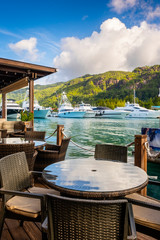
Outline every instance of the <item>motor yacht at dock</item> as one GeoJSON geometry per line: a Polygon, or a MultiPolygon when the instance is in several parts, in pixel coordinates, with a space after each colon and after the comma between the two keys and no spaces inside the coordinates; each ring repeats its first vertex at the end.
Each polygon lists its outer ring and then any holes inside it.
{"type": "Polygon", "coordinates": [[[158,110],[153,110],[142,107],[137,103],[131,103],[127,102],[124,107],[117,107],[116,109],[117,111],[121,111],[124,110],[128,112],[127,118],[155,118],[160,117],[160,111],[158,110]]]}
{"type": "Polygon", "coordinates": [[[61,100],[59,106],[58,113],[58,117],[67,118],[83,118],[85,114],[85,111],[78,111],[74,110],[74,109],[68,99],[65,92],[63,92],[62,95],[61,100]]]}
{"type": "MultiPolygon", "coordinates": [[[[34,118],[42,118],[42,119],[46,118],[49,113],[50,110],[43,107],[39,105],[38,101],[37,100],[36,98],[34,101],[34,118]]],[[[23,109],[29,111],[29,101],[28,96],[28,92],[27,90],[25,98],[23,102],[22,107],[23,109]]]]}
{"type": "MultiPolygon", "coordinates": [[[[7,99],[7,104],[6,102],[7,110],[7,119],[15,119],[20,118],[20,113],[23,109],[24,108],[20,107],[20,105],[16,103],[17,102],[13,99],[7,99]]],[[[2,116],[2,104],[0,107],[0,113],[2,116]]]]}
{"type": "Polygon", "coordinates": [[[112,109],[105,107],[107,108],[104,108],[100,109],[99,111],[97,107],[96,113],[96,117],[105,118],[121,119],[125,118],[128,114],[128,112],[124,110],[118,110],[114,109],[113,111],[112,109]]]}
{"type": "Polygon", "coordinates": [[[95,117],[95,113],[96,114],[93,110],[90,104],[87,104],[83,103],[83,102],[82,100],[81,104],[80,104],[73,110],[78,111],[84,112],[85,110],[84,118],[91,118],[95,117]]]}

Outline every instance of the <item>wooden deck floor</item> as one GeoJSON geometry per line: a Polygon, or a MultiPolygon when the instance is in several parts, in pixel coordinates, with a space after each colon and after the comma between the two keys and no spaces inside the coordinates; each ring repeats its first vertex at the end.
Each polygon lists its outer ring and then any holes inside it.
{"type": "MultiPolygon", "coordinates": [[[[23,227],[20,226],[18,220],[14,220],[6,219],[5,222],[2,234],[1,240],[42,240],[41,229],[41,224],[39,223],[28,222],[24,222],[23,227]]],[[[141,227],[136,228],[138,229],[137,234],[138,240],[156,240],[160,239],[158,235],[153,237],[153,232],[151,231],[145,231],[144,229],[145,234],[140,232],[141,228],[141,227]]],[[[35,185],[43,187],[42,183],[38,183],[35,185]]]]}

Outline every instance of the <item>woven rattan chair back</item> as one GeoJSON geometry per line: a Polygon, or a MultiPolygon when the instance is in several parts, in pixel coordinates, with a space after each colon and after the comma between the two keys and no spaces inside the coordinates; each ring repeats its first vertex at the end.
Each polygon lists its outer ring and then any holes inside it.
{"type": "Polygon", "coordinates": [[[37,149],[38,153],[38,155],[35,162],[34,169],[36,171],[41,171],[46,167],[51,164],[54,163],[61,161],[63,161],[65,158],[67,150],[69,144],[70,138],[65,138],[67,139],[63,139],[62,142],[61,146],[50,144],[46,144],[45,149],[46,150],[41,149],[37,149]]]}
{"type": "MultiPolygon", "coordinates": [[[[18,152],[20,153],[15,153],[4,157],[0,159],[0,168],[1,180],[1,184],[3,187],[3,189],[10,190],[15,190],[19,191],[29,187],[30,185],[31,187],[31,180],[27,162],[25,153],[23,152],[18,152]]],[[[5,200],[7,200],[13,196],[9,195],[8,194],[5,200]]]]}
{"type": "Polygon", "coordinates": [[[59,152],[59,161],[61,161],[65,159],[66,154],[67,150],[70,140],[70,138],[64,138],[66,139],[62,139],[62,141],[59,152]]]}
{"type": "Polygon", "coordinates": [[[64,197],[60,196],[58,197],[54,195],[47,196],[48,208],[49,239],[65,239],[82,240],[86,239],[88,240],[99,239],[103,239],[107,240],[116,239],[122,240],[127,238],[128,220],[127,201],[123,199],[124,200],[89,200],[69,198],[64,197]]]}
{"type": "Polygon", "coordinates": [[[35,158],[34,160],[34,154],[35,152],[34,147],[34,143],[25,143],[23,144],[0,144],[0,158],[1,158],[8,155],[19,152],[25,152],[29,168],[29,170],[33,170],[35,158]]]}
{"type": "Polygon", "coordinates": [[[45,136],[46,132],[44,131],[26,131],[25,134],[25,139],[30,140],[45,140],[45,136]]]}
{"type": "Polygon", "coordinates": [[[97,144],[95,148],[95,159],[104,160],[113,160],[123,162],[127,162],[127,147],[123,146],[114,145],[108,144],[97,144]]]}

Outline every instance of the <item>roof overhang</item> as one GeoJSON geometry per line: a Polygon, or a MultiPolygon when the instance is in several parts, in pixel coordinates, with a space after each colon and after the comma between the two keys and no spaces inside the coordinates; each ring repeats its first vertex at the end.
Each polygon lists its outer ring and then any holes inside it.
{"type": "Polygon", "coordinates": [[[6,93],[20,89],[20,88],[28,86],[28,82],[31,80],[36,80],[40,78],[56,72],[56,68],[54,68],[38,65],[28,63],[17,61],[1,58],[0,59],[0,93],[6,93]]]}

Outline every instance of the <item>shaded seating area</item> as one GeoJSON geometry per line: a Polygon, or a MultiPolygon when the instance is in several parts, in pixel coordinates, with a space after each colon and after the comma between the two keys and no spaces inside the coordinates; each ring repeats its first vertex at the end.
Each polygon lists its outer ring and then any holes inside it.
{"type": "Polygon", "coordinates": [[[37,149],[38,153],[35,163],[34,168],[34,170],[39,171],[41,171],[46,167],[51,164],[56,162],[63,161],[65,158],[67,150],[70,140],[70,138],[63,138],[60,147],[59,145],[47,144],[45,145],[45,149],[37,149]]]}
{"type": "Polygon", "coordinates": [[[95,147],[95,159],[104,160],[112,160],[124,162],[127,162],[127,147],[123,146],[108,144],[97,144],[95,147]]]}
{"type": "Polygon", "coordinates": [[[136,239],[136,233],[134,220],[132,210],[132,206],[125,199],[113,200],[91,200],[71,198],[61,196],[51,195],[47,195],[48,215],[48,221],[49,239],[91,239],[109,239],[107,240],[116,239],[127,239],[128,234],[130,239],[136,239]],[[130,225],[131,235],[129,232],[129,227],[130,225]]]}
{"type": "Polygon", "coordinates": [[[26,156],[29,169],[29,170],[33,170],[34,165],[36,157],[37,157],[37,151],[35,151],[34,147],[34,143],[24,143],[22,144],[0,144],[0,158],[1,158],[8,155],[19,152],[25,152],[25,154],[26,156]]]}
{"type": "Polygon", "coordinates": [[[7,120],[3,118],[1,119],[0,120],[0,127],[1,137],[20,137],[18,136],[23,137],[24,135],[24,133],[25,125],[23,121],[5,121],[7,120]]]}
{"type": "MultiPolygon", "coordinates": [[[[32,186],[33,182],[31,177],[34,176],[34,172],[29,171],[27,162],[26,157],[24,152],[16,153],[5,157],[0,160],[0,169],[2,189],[1,187],[0,192],[2,196],[2,205],[0,217],[0,237],[2,232],[4,221],[6,218],[11,219],[16,219],[21,220],[21,226],[23,223],[23,221],[41,222],[42,223],[45,218],[46,214],[45,195],[48,193],[55,194],[59,194],[58,192],[52,189],[39,188],[32,186]]],[[[42,233],[42,239],[45,239],[46,235],[45,233],[42,233]]]]}

